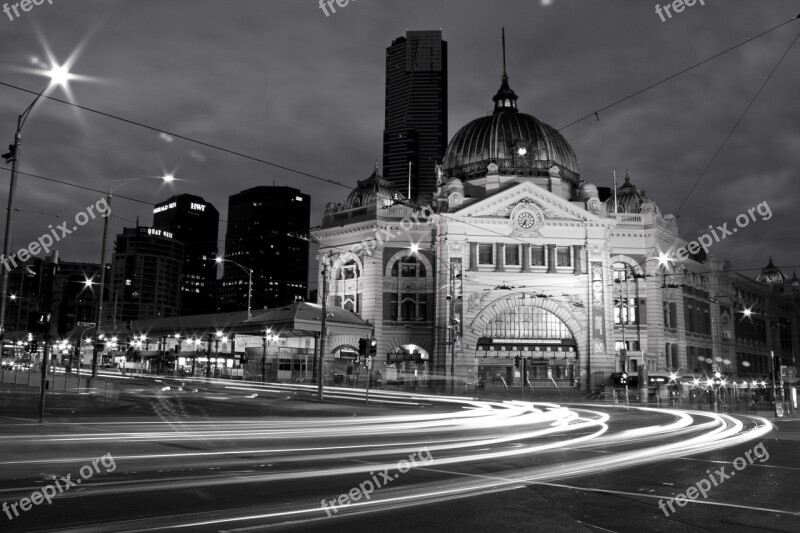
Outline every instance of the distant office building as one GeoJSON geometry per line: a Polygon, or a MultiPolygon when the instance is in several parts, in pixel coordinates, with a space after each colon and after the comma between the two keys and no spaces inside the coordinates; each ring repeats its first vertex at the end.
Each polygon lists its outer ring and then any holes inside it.
{"type": "Polygon", "coordinates": [[[442,31],[408,31],[406,36],[395,39],[386,51],[386,75],[385,126],[383,140],[383,177],[399,191],[408,197],[410,172],[410,198],[422,202],[430,202],[436,189],[436,164],[441,163],[447,146],[447,43],[442,40],[442,31]]]}
{"type": "Polygon", "coordinates": [[[244,269],[252,269],[252,309],[280,306],[291,302],[297,297],[306,298],[309,254],[308,236],[310,220],[310,197],[296,189],[284,186],[259,186],[230,196],[229,201],[227,234],[225,244],[225,260],[238,263],[241,267],[227,262],[223,263],[224,271],[220,289],[220,307],[222,311],[246,310],[247,302],[248,272],[244,269]]]}
{"type": "Polygon", "coordinates": [[[214,206],[198,196],[187,194],[180,194],[155,205],[153,212],[153,228],[167,231],[184,244],[184,253],[183,272],[181,284],[181,306],[180,315],[207,314],[215,311],[215,297],[217,266],[213,261],[218,251],[218,238],[219,212],[214,206]]]}
{"type": "Polygon", "coordinates": [[[112,266],[112,279],[108,305],[104,307],[103,325],[111,326],[133,320],[174,317],[180,312],[182,270],[184,259],[184,245],[166,230],[138,226],[134,228],[125,228],[122,234],[117,236],[112,266]]]}

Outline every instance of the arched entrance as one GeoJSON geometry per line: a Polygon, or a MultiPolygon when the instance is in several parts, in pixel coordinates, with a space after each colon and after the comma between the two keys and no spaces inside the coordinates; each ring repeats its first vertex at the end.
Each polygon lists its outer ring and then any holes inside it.
{"type": "Polygon", "coordinates": [[[534,300],[524,301],[507,301],[473,330],[479,335],[476,344],[478,364],[478,386],[510,387],[516,385],[552,388],[571,387],[576,385],[580,371],[578,365],[579,344],[573,330],[578,323],[570,316],[563,320],[559,315],[565,314],[559,309],[550,309],[534,300]],[[567,321],[572,322],[573,328],[568,325],[567,321]]]}

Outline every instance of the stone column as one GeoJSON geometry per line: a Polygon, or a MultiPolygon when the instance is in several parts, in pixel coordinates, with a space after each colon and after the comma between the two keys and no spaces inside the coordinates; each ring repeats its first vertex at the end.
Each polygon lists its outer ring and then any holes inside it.
{"type": "Polygon", "coordinates": [[[549,261],[548,273],[556,273],[556,245],[552,244],[547,245],[548,249],[549,261]]]}
{"type": "Polygon", "coordinates": [[[473,242],[469,242],[470,250],[470,264],[469,271],[478,271],[478,244],[473,242]]]}
{"type": "Polygon", "coordinates": [[[581,244],[573,246],[574,254],[574,274],[579,275],[583,274],[581,255],[582,248],[581,244]]]}
{"type": "Polygon", "coordinates": [[[522,272],[530,272],[530,244],[524,243],[522,246],[522,255],[523,253],[522,262],[522,272]]]}
{"type": "Polygon", "coordinates": [[[495,271],[500,272],[504,271],[504,243],[497,243],[496,246],[495,271]]]}

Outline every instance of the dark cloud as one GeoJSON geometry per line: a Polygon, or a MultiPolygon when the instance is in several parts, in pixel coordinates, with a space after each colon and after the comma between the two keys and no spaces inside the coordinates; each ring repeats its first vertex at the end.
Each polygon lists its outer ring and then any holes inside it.
{"type": "MultiPolygon", "coordinates": [[[[161,1],[85,0],[44,4],[12,22],[0,14],[0,80],[38,91],[44,79],[17,71],[31,66],[31,56],[46,57],[37,36],[42,34],[61,61],[85,39],[86,43],[73,71],[97,78],[98,82],[71,84],[77,103],[154,126],[154,132],[43,100],[25,127],[22,170],[103,190],[111,179],[158,175],[174,169],[180,179],[173,191],[195,193],[214,203],[226,219],[228,194],[260,184],[290,184],[313,196],[312,224],[319,223],[325,202],[344,196],[347,190],[175,138],[169,143],[160,132],[193,137],[349,185],[368,176],[382,152],[384,48],[408,29],[442,29],[449,44],[449,135],[471,120],[488,112],[501,75],[500,26],[506,26],[509,76],[521,109],[558,128],[798,14],[797,2],[706,1],[661,23],[652,5],[632,0],[612,2],[581,1],[559,2],[447,0],[357,0],[326,18],[315,0],[161,1]]],[[[791,51],[694,191],[688,193],[800,27],[798,20],[709,63],[602,113],[563,130],[578,156],[585,179],[610,186],[612,168],[621,176],[628,167],[633,179],[667,213],[678,211],[682,237],[690,239],[765,200],[773,208],[773,219],[754,223],[712,250],[742,269],[759,268],[771,254],[779,266],[800,265],[800,241],[796,229],[800,135],[796,94],[800,79],[800,44],[791,51]]],[[[41,234],[52,220],[34,211],[71,217],[101,195],[22,176],[17,197],[14,242],[19,247],[41,234]]],[[[65,241],[61,254],[71,260],[98,261],[101,224],[95,220],[65,241]]],[[[0,86],[0,141],[11,142],[16,117],[32,100],[31,95],[0,86]]],[[[128,184],[118,192],[155,203],[173,192],[149,180],[128,184]]],[[[118,198],[114,213],[128,220],[151,223],[151,208],[118,198]]],[[[2,186],[0,200],[5,206],[7,189],[2,186]]]]}

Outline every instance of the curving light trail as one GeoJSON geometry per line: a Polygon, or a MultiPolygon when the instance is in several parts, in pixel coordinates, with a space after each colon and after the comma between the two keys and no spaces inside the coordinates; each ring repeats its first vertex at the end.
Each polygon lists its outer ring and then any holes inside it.
{"type": "MultiPolygon", "coordinates": [[[[326,487],[343,480],[341,488],[282,502],[278,512],[275,504],[135,520],[95,526],[83,525],[75,531],[144,531],[174,528],[225,528],[262,529],[327,519],[320,507],[320,498],[332,498],[353,486],[353,480],[368,479],[376,472],[398,471],[398,462],[419,453],[412,471],[435,473],[435,480],[412,473],[373,493],[369,500],[355,501],[340,510],[338,516],[377,512],[517,488],[521,486],[625,468],[721,449],[762,437],[774,428],[768,420],[756,417],[739,418],[722,414],[664,409],[604,407],[610,414],[593,405],[564,406],[548,403],[498,402],[377,392],[375,400],[432,406],[441,412],[426,411],[365,417],[266,418],[255,420],[228,420],[63,424],[58,432],[40,435],[22,432],[0,437],[0,458],[0,473],[13,468],[19,477],[33,478],[45,466],[55,472],[68,473],[102,455],[111,452],[119,469],[112,475],[98,476],[79,490],[60,495],[61,499],[140,493],[164,493],[203,488],[223,489],[313,480],[326,487]],[[566,449],[574,453],[568,461],[561,457],[566,449]],[[431,460],[421,461],[423,447],[431,460]],[[53,458],[55,448],[67,453],[53,458]]],[[[0,499],[13,500],[38,487],[28,484],[0,490],[0,499]]],[[[245,395],[267,387],[230,387],[231,394],[245,395]]],[[[270,387],[284,394],[293,387],[270,387]]]]}

